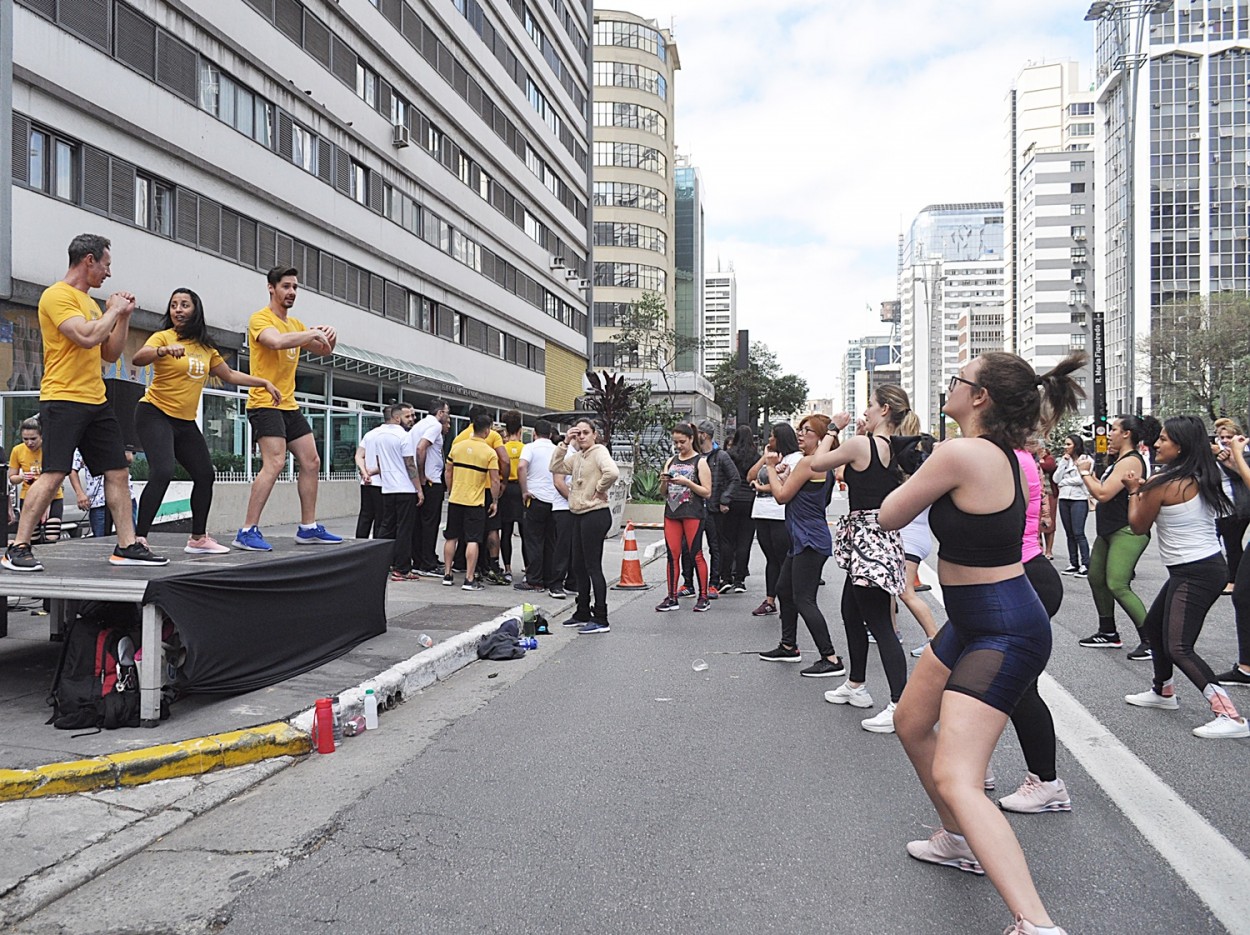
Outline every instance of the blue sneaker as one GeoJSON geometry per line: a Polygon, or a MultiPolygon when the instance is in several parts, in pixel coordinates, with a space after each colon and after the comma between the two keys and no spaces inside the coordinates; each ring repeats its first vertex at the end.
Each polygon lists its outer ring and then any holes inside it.
{"type": "Polygon", "coordinates": [[[272,551],[272,546],[263,538],[258,527],[254,527],[240,529],[232,543],[235,548],[250,551],[272,551]]]}
{"type": "Polygon", "coordinates": [[[580,634],[598,634],[610,632],[610,625],[605,622],[597,622],[593,621],[580,627],[577,631],[580,634]]]}
{"type": "Polygon", "coordinates": [[[298,528],[295,537],[296,544],[332,544],[344,542],[343,538],[328,532],[321,524],[317,524],[311,529],[298,528]]]}

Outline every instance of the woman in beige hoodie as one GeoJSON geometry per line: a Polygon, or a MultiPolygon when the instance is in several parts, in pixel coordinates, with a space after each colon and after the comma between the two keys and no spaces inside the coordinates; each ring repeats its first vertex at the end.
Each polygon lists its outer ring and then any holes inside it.
{"type": "Polygon", "coordinates": [[[607,586],[602,567],[603,542],[610,530],[612,521],[607,492],[618,481],[619,471],[607,448],[600,443],[601,433],[597,425],[588,418],[576,422],[553,452],[550,467],[551,473],[571,475],[568,499],[572,516],[572,568],[577,584],[577,602],[575,614],[565,625],[578,625],[580,634],[610,633],[607,611],[607,586]],[[594,600],[592,609],[592,587],[594,600]]]}

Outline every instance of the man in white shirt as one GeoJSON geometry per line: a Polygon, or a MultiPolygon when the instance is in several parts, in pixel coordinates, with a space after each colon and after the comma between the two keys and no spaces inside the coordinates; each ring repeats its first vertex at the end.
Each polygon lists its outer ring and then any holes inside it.
{"type": "Polygon", "coordinates": [[[379,428],[375,444],[382,492],[382,519],[377,538],[393,539],[392,581],[414,580],[416,576],[412,570],[412,532],[422,494],[416,485],[417,472],[414,460],[408,454],[408,430],[413,422],[413,410],[410,403],[393,403],[385,408],[387,422],[379,428]]]}
{"type": "Polygon", "coordinates": [[[423,497],[414,531],[413,562],[417,573],[424,577],[442,577],[442,562],[436,547],[440,528],[445,488],[443,481],[444,451],[444,437],[450,421],[448,404],[440,399],[431,403],[430,414],[418,421],[409,434],[409,446],[419,473],[418,479],[423,497]]]}
{"type": "Polygon", "coordinates": [[[523,532],[526,572],[523,580],[515,584],[514,588],[525,591],[549,590],[553,598],[564,598],[564,579],[567,573],[567,557],[563,562],[558,552],[559,522],[571,520],[567,501],[557,489],[549,465],[555,445],[551,441],[552,424],[547,420],[538,419],[534,427],[535,440],[523,447],[518,465],[518,480],[526,507],[523,532]]]}
{"type": "Polygon", "coordinates": [[[366,539],[371,537],[375,530],[380,530],[382,505],[381,498],[382,494],[380,474],[377,459],[376,443],[378,434],[384,426],[378,426],[365,433],[356,450],[354,458],[361,484],[360,505],[355,535],[355,539],[366,539]]]}

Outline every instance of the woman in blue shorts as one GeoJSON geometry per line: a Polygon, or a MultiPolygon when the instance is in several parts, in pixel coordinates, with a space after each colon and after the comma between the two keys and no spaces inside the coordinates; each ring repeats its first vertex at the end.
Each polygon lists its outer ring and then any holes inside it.
{"type": "Polygon", "coordinates": [[[928,840],[910,842],[907,852],[916,859],[989,875],[1016,920],[1008,932],[1020,935],[1052,935],[1059,932],[1040,900],[1022,851],[1005,817],[982,789],[991,753],[1018,701],[1044,669],[1052,647],[1049,617],[1023,570],[1021,559],[1028,493],[1014,452],[1037,430],[1047,434],[1060,416],[1075,409],[1080,388],[1071,374],[1084,364],[1085,355],[1074,355],[1040,378],[1024,360],[1010,353],[989,352],[971,361],[950,381],[945,413],[958,421],[961,436],[941,444],[913,476],[884,500],[879,517],[883,529],[900,529],[930,506],[930,527],[939,543],[938,573],[949,618],[919,660],[895,712],[895,729],[943,824],[928,840]]]}

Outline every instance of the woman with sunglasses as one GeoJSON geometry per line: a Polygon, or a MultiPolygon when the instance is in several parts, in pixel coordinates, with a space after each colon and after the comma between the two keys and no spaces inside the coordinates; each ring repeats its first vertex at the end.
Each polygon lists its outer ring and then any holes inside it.
{"type": "Polygon", "coordinates": [[[1202,692],[1215,718],[1191,731],[1197,737],[1213,739],[1250,737],[1250,726],[1237,710],[1215,674],[1194,648],[1208,613],[1221,595],[1227,580],[1227,568],[1216,530],[1216,520],[1232,513],[1233,506],[1223,491],[1220,469],[1211,451],[1204,423],[1192,415],[1168,418],[1155,445],[1155,463],[1162,466],[1149,480],[1132,470],[1126,475],[1125,486],[1130,490],[1128,519],[1135,533],[1143,536],[1153,525],[1157,532],[1160,557],[1168,571],[1168,578],[1146,615],[1145,628],[1153,653],[1154,679],[1150,690],[1125,696],[1125,702],[1135,706],[1174,710],[1179,707],[1173,680],[1175,666],[1202,692]]]}
{"type": "Polygon", "coordinates": [[[1001,810],[985,796],[983,786],[992,752],[1017,702],[1043,670],[1051,651],[1050,620],[1021,563],[1028,499],[1016,453],[1040,427],[1044,435],[1063,414],[1075,410],[1080,389],[1072,374],[1086,362],[1084,354],[1070,356],[1041,378],[1015,354],[990,352],[973,359],[951,380],[944,412],[957,421],[961,435],[939,446],[914,475],[885,499],[878,518],[883,529],[900,529],[930,506],[930,526],[939,543],[939,574],[949,619],[919,659],[895,712],[894,727],[943,824],[929,839],[909,843],[907,849],[912,858],[989,876],[1016,920],[1008,932],[1024,935],[1059,932],[1040,900],[1021,848],[1001,810]]]}

